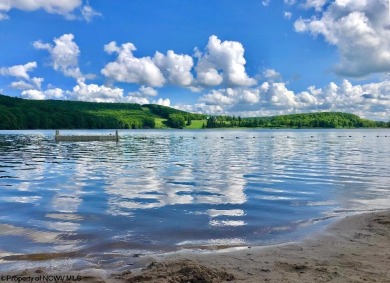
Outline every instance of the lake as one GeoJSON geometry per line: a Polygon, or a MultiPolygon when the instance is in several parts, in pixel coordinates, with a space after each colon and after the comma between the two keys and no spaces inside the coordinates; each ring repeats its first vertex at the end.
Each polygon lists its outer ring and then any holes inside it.
{"type": "MultiPolygon", "coordinates": [[[[0,131],[0,270],[49,265],[76,267],[100,267],[104,269],[119,269],[125,266],[137,266],[137,259],[143,256],[183,250],[203,250],[218,248],[274,244],[299,239],[322,228],[337,217],[350,213],[390,207],[390,129],[351,130],[153,130],[120,130],[121,142],[54,143],[54,131],[0,131]]],[[[62,134],[107,134],[115,131],[62,131],[62,134]]]]}

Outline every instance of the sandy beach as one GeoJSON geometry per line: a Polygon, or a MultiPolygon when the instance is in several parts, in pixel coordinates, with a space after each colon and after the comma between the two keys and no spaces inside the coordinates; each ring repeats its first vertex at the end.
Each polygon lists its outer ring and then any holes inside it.
{"type": "MultiPolygon", "coordinates": [[[[289,243],[281,245],[261,247],[248,247],[238,250],[225,252],[195,253],[181,253],[171,254],[159,259],[148,258],[149,263],[146,268],[105,275],[96,271],[87,270],[80,272],[72,273],[75,280],[68,281],[91,282],[224,282],[390,282],[390,210],[348,216],[332,224],[323,231],[300,242],[289,243]]],[[[17,275],[23,277],[36,277],[47,275],[61,275],[60,271],[42,269],[28,270],[10,272],[6,275],[17,275]]],[[[0,282],[6,282],[11,280],[0,280],[0,282]]]]}

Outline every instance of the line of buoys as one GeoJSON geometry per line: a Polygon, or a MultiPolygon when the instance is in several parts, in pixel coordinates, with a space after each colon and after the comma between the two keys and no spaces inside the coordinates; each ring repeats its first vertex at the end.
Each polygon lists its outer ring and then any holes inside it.
{"type": "MultiPolygon", "coordinates": [[[[148,137],[144,137],[142,136],[140,137],[134,137],[135,139],[146,140],[148,139],[148,137]]],[[[347,137],[351,138],[354,137],[350,135],[346,136],[343,136],[339,135],[338,138],[343,138],[347,137]]],[[[390,137],[390,136],[387,135],[383,136],[378,135],[375,137],[390,137]]],[[[267,138],[265,137],[260,137],[252,136],[253,139],[259,138],[267,138]]],[[[294,139],[294,137],[290,136],[286,136],[287,139],[294,139]]],[[[273,139],[278,137],[273,136],[269,136],[269,138],[273,139]]],[[[240,139],[243,137],[235,136],[235,139],[240,139]]],[[[185,137],[181,136],[180,135],[179,139],[185,139],[185,137]]],[[[211,137],[205,136],[204,139],[208,139],[211,137]]],[[[316,136],[311,135],[310,138],[315,138],[316,136]]],[[[220,139],[225,139],[225,137],[221,136],[220,139]]],[[[191,138],[194,139],[198,139],[195,136],[191,138]]],[[[366,138],[367,137],[366,135],[362,136],[362,137],[366,138]]],[[[228,136],[227,138],[229,138],[228,136]]],[[[249,136],[248,138],[250,138],[249,136]]]]}

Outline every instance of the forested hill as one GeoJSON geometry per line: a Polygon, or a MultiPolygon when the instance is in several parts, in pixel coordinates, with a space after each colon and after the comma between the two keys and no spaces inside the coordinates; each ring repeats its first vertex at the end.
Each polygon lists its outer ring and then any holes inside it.
{"type": "Polygon", "coordinates": [[[127,103],[100,103],[73,101],[49,100],[29,100],[0,95],[0,129],[130,129],[164,127],[169,127],[168,122],[174,123],[177,118],[181,121],[201,120],[205,119],[205,115],[194,114],[158,105],[143,105],[127,103]]]}
{"type": "Polygon", "coordinates": [[[228,127],[256,127],[273,128],[277,127],[288,128],[333,128],[346,127],[350,128],[361,127],[388,127],[389,123],[366,120],[355,115],[346,113],[328,112],[286,115],[270,117],[244,118],[232,116],[208,116],[200,114],[195,114],[163,106],[151,104],[143,105],[127,103],[98,103],[74,101],[46,100],[29,100],[0,95],[0,129],[110,129],[165,128],[188,128],[192,129],[228,127]]]}
{"type": "Polygon", "coordinates": [[[337,112],[317,112],[315,113],[295,114],[274,116],[270,117],[260,117],[244,118],[236,117],[236,118],[227,116],[223,117],[215,117],[208,120],[207,126],[213,127],[225,127],[225,124],[242,127],[253,127],[276,128],[353,128],[372,127],[370,128],[379,127],[388,127],[390,123],[371,121],[372,120],[363,119],[356,115],[347,113],[337,112]]]}

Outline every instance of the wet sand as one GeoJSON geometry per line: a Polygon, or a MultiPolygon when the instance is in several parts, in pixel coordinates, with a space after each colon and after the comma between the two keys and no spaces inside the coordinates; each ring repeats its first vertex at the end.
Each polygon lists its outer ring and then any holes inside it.
{"type": "MultiPolygon", "coordinates": [[[[82,277],[80,282],[210,282],[344,282],[390,282],[390,210],[355,215],[346,217],[329,226],[326,230],[303,241],[274,246],[258,247],[247,247],[237,251],[205,253],[199,254],[190,252],[173,254],[157,259],[144,259],[149,261],[148,267],[141,270],[130,270],[120,273],[106,274],[102,272],[89,270],[67,273],[82,277]]],[[[8,274],[27,276],[39,276],[47,274],[61,274],[59,270],[36,269],[30,270],[9,272],[8,274]]]]}

